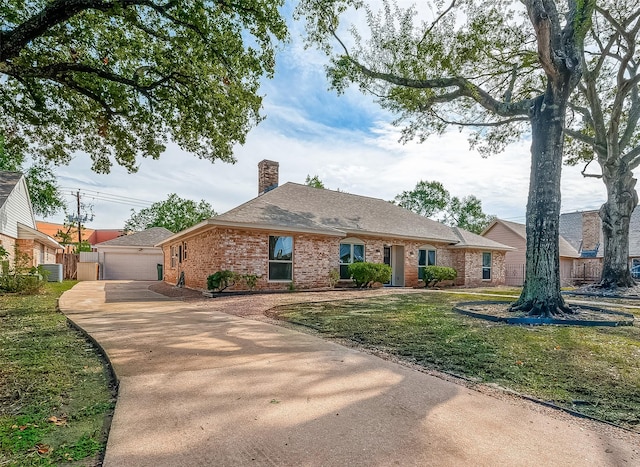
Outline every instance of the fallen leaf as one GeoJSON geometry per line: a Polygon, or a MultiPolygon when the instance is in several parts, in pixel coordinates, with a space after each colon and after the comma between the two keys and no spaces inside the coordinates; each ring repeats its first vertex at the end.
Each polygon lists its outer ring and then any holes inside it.
{"type": "Polygon", "coordinates": [[[59,418],[55,416],[53,416],[49,418],[48,421],[53,423],[57,426],[59,426],[66,425],[67,421],[66,416],[59,418]]]}
{"type": "Polygon", "coordinates": [[[39,455],[45,455],[49,454],[50,450],[50,448],[48,445],[42,444],[38,444],[35,446],[39,455]]]}

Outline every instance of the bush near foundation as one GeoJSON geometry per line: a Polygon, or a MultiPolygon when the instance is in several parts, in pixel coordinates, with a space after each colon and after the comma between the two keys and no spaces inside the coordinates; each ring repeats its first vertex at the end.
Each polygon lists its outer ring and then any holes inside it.
{"type": "Polygon", "coordinates": [[[440,282],[448,280],[452,280],[456,279],[457,275],[457,271],[454,269],[449,267],[433,266],[426,266],[423,270],[423,280],[425,284],[425,287],[430,287],[440,282]]]}
{"type": "Polygon", "coordinates": [[[392,272],[392,268],[388,265],[379,263],[358,262],[349,265],[348,270],[353,280],[358,288],[371,288],[376,283],[384,284],[390,281],[392,272]]]}
{"type": "Polygon", "coordinates": [[[213,291],[220,292],[239,283],[244,282],[246,286],[249,290],[253,290],[256,286],[260,276],[252,274],[241,274],[228,270],[222,270],[208,276],[207,281],[207,289],[213,291]]]}

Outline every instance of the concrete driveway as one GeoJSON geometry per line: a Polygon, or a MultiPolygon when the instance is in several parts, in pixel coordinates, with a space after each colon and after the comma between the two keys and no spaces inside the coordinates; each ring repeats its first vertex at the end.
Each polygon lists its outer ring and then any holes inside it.
{"type": "Polygon", "coordinates": [[[640,436],[572,417],[510,397],[494,397],[303,333],[218,311],[235,298],[210,300],[211,305],[173,300],[148,290],[149,282],[81,282],[61,297],[60,308],[70,319],[96,339],[107,352],[121,385],[106,452],[104,466],[241,466],[248,465],[315,466],[469,465],[480,466],[624,466],[640,465],[640,436]]]}

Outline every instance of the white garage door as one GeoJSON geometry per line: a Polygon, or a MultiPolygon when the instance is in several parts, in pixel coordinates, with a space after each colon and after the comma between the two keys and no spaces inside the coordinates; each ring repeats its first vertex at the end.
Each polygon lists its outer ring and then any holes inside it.
{"type": "Polygon", "coordinates": [[[157,280],[157,264],[163,264],[163,255],[161,252],[157,254],[113,253],[106,253],[105,251],[103,265],[103,279],[108,280],[157,280]]]}

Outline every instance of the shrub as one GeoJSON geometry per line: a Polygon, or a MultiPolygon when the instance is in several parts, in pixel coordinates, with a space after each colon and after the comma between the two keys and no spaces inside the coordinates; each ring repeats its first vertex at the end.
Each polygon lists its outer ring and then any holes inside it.
{"type": "Polygon", "coordinates": [[[242,279],[246,284],[249,290],[251,290],[255,289],[258,280],[260,276],[252,274],[244,274],[246,275],[242,275],[242,279]]]}
{"type": "Polygon", "coordinates": [[[457,273],[455,269],[449,267],[433,266],[427,266],[423,268],[423,280],[425,283],[425,287],[433,286],[438,283],[442,281],[449,280],[453,280],[457,277],[457,273]]]}
{"type": "Polygon", "coordinates": [[[329,286],[332,288],[336,286],[340,279],[340,274],[338,270],[336,269],[332,269],[329,273],[329,286]]]}
{"type": "Polygon", "coordinates": [[[220,292],[231,286],[235,285],[235,284],[240,277],[238,274],[233,272],[229,270],[222,270],[216,272],[213,274],[208,276],[207,281],[207,286],[208,290],[216,291],[220,292]]]}
{"type": "Polygon", "coordinates": [[[253,274],[239,274],[229,270],[222,270],[208,276],[207,281],[207,286],[208,290],[220,292],[240,282],[244,282],[249,290],[255,289],[258,280],[261,276],[253,274]]]}
{"type": "Polygon", "coordinates": [[[0,274],[0,293],[17,293],[29,295],[38,293],[47,281],[49,272],[41,266],[36,267],[30,266],[31,259],[27,254],[16,251],[15,256],[15,264],[13,268],[9,267],[8,257],[8,253],[5,249],[0,247],[0,260],[2,260],[2,270],[0,274]]]}
{"type": "Polygon", "coordinates": [[[363,288],[370,287],[375,283],[387,283],[391,278],[392,271],[391,267],[385,264],[378,263],[358,262],[349,265],[348,269],[349,273],[356,285],[356,287],[363,288]]]}

